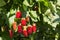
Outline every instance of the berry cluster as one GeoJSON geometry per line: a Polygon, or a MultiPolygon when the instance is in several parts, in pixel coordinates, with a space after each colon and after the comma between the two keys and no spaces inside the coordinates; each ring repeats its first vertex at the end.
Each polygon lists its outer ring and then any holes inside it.
{"type": "MultiPolygon", "coordinates": [[[[25,38],[26,37],[27,37],[33,33],[37,32],[36,31],[36,24],[34,22],[31,26],[30,24],[28,25],[27,26],[27,22],[29,22],[29,17],[23,18],[22,17],[22,13],[18,10],[16,13],[16,19],[20,19],[19,18],[21,19],[19,24],[18,25],[16,21],[14,21],[13,25],[12,23],[13,30],[16,30],[17,27],[17,30],[18,34],[23,34],[25,38]]],[[[12,38],[13,34],[12,30],[9,30],[10,37],[12,38]]]]}

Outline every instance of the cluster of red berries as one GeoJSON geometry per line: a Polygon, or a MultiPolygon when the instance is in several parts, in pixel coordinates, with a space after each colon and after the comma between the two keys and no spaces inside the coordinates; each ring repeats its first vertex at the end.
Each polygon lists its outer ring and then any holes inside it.
{"type": "MultiPolygon", "coordinates": [[[[27,37],[33,33],[37,32],[36,31],[36,24],[34,23],[31,25],[27,25],[27,22],[29,22],[29,17],[23,18],[22,17],[22,13],[19,11],[17,11],[16,14],[16,18],[21,18],[21,20],[19,24],[17,26],[17,22],[14,22],[12,26],[13,26],[13,30],[17,30],[15,29],[18,28],[17,32],[20,34],[23,34],[25,38],[26,37],[27,37]]],[[[12,30],[9,30],[10,37],[12,38],[13,34],[12,30]]]]}

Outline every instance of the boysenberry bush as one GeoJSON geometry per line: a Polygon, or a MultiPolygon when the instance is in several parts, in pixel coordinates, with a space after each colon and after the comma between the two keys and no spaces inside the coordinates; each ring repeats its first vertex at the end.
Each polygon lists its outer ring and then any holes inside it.
{"type": "Polygon", "coordinates": [[[60,28],[60,1],[58,0],[0,0],[0,40],[59,40],[60,38],[60,30],[59,32],[60,28]]]}

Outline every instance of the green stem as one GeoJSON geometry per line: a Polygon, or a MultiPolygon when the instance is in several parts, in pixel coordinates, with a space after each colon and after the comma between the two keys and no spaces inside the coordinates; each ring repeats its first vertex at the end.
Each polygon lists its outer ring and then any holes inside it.
{"type": "Polygon", "coordinates": [[[33,36],[32,35],[31,40],[34,40],[33,36]]]}
{"type": "Polygon", "coordinates": [[[41,13],[40,4],[40,2],[38,2],[39,8],[38,9],[39,13],[41,13]]]}

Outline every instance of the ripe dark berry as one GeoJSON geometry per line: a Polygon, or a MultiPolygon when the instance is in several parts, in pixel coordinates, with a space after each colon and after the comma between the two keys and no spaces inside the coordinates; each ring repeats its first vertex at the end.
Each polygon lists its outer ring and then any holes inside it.
{"type": "Polygon", "coordinates": [[[27,29],[28,33],[28,34],[32,34],[32,26],[30,24],[27,29]]]}
{"type": "Polygon", "coordinates": [[[23,33],[24,37],[28,37],[28,35],[27,30],[23,30],[23,33]]]}
{"type": "Polygon", "coordinates": [[[32,26],[32,31],[35,32],[36,32],[36,26],[35,22],[32,26]]]}
{"type": "Polygon", "coordinates": [[[21,22],[22,26],[26,26],[27,22],[26,24],[26,19],[24,18],[22,18],[21,22]]]}
{"type": "Polygon", "coordinates": [[[16,18],[21,18],[22,17],[22,13],[18,10],[16,13],[16,18]]]}
{"type": "Polygon", "coordinates": [[[18,26],[18,33],[22,33],[22,27],[20,23],[18,26]]]}

